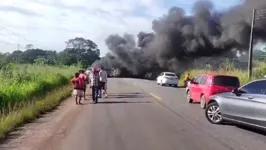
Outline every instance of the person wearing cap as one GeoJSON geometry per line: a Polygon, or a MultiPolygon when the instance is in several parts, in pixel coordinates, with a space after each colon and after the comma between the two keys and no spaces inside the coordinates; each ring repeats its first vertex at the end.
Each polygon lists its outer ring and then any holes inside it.
{"type": "Polygon", "coordinates": [[[92,73],[90,73],[90,81],[92,92],[92,99],[94,104],[97,103],[98,103],[98,99],[99,85],[100,79],[99,75],[99,71],[95,68],[93,68],[92,71],[92,73]]]}

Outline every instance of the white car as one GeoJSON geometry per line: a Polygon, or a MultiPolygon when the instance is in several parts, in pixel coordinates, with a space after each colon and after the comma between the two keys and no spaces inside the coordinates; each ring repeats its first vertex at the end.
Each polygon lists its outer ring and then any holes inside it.
{"type": "Polygon", "coordinates": [[[176,74],[171,72],[162,72],[157,78],[157,84],[162,86],[167,85],[178,87],[178,78],[176,74]]]}

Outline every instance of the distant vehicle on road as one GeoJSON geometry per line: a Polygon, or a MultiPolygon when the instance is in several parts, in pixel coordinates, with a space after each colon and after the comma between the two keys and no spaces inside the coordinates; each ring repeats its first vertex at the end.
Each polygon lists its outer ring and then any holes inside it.
{"type": "Polygon", "coordinates": [[[109,77],[113,77],[114,75],[114,71],[116,70],[112,69],[108,69],[106,70],[107,72],[107,76],[109,77]]]}
{"type": "Polygon", "coordinates": [[[205,114],[208,121],[214,124],[219,124],[225,121],[229,121],[235,123],[239,123],[245,125],[266,129],[266,89],[265,87],[266,83],[266,79],[259,79],[261,80],[256,80],[249,83],[239,88],[234,89],[230,92],[215,95],[211,97],[206,109],[205,114]]]}
{"type": "Polygon", "coordinates": [[[157,81],[156,81],[158,85],[164,86],[166,85],[170,86],[169,85],[171,86],[178,87],[178,78],[176,74],[171,72],[163,72],[157,77],[157,81]]]}
{"type": "Polygon", "coordinates": [[[191,80],[190,84],[186,89],[186,94],[187,100],[189,103],[196,102],[200,102],[200,105],[202,109],[206,109],[206,105],[209,101],[210,96],[221,93],[228,92],[240,86],[240,83],[238,77],[234,76],[223,75],[213,74],[199,74],[192,80],[191,80]]]}

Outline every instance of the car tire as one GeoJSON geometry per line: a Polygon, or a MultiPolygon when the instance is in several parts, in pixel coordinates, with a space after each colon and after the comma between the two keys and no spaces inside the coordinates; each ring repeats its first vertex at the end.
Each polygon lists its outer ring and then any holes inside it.
{"type": "Polygon", "coordinates": [[[187,91],[186,97],[187,99],[188,104],[189,103],[193,103],[193,99],[191,99],[190,92],[191,91],[187,91]]]}
{"type": "Polygon", "coordinates": [[[203,109],[207,108],[206,107],[206,100],[204,95],[202,95],[200,99],[200,107],[203,109]]]}
{"type": "Polygon", "coordinates": [[[220,111],[220,110],[219,106],[217,102],[212,102],[209,104],[208,105],[205,110],[205,115],[208,121],[213,124],[222,124],[223,121],[222,114],[220,111]]]}
{"type": "Polygon", "coordinates": [[[165,85],[163,84],[161,80],[160,85],[163,86],[165,85]]]}

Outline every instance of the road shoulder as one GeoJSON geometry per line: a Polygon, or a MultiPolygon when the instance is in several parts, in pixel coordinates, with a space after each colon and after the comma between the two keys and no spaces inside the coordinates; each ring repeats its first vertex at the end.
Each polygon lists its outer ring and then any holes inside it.
{"type": "Polygon", "coordinates": [[[82,102],[85,104],[77,106],[74,101],[73,97],[69,97],[60,104],[57,108],[50,112],[48,112],[38,119],[34,121],[16,129],[8,135],[8,137],[0,143],[0,150],[14,150],[12,149],[21,150],[28,150],[43,149],[44,145],[49,145],[49,141],[54,138],[64,136],[66,133],[68,128],[72,125],[72,121],[75,117],[79,115],[83,109],[84,106],[90,103],[90,99],[82,102]]]}

